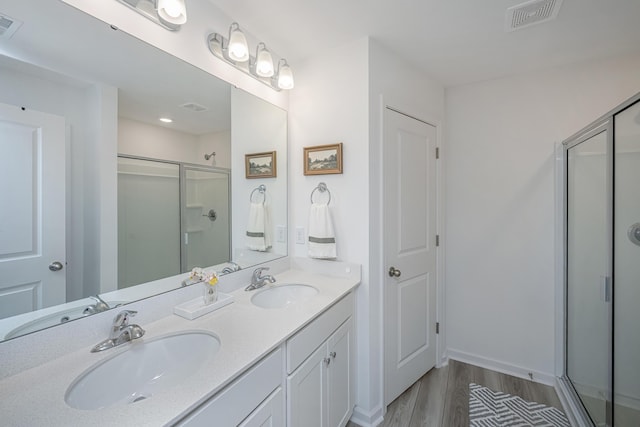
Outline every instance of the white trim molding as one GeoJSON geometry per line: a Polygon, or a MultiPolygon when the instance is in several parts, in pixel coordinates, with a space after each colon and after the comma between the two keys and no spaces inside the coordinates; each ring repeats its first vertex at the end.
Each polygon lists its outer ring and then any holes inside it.
{"type": "Polygon", "coordinates": [[[449,348],[446,353],[450,359],[466,363],[483,368],[525,379],[551,386],[555,386],[556,378],[553,374],[542,372],[501,361],[480,356],[449,348]]]}

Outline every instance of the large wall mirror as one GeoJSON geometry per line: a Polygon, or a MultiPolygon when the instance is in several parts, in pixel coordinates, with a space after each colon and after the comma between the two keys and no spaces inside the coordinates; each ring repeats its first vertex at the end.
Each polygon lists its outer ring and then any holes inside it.
{"type": "Polygon", "coordinates": [[[0,341],[88,316],[93,313],[181,287],[183,274],[195,266],[213,268],[227,274],[287,255],[287,112],[59,1],[33,2],[2,0],[0,14],[13,23],[0,37],[0,341]],[[249,179],[245,176],[245,154],[276,152],[277,176],[249,179]],[[262,247],[247,239],[250,209],[254,203],[267,210],[270,222],[264,226],[269,242],[262,247]]]}

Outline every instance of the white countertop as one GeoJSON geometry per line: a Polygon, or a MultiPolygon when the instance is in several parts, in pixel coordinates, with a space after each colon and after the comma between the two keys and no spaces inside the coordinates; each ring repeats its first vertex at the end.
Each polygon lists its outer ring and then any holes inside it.
{"type": "Polygon", "coordinates": [[[358,285],[360,280],[352,277],[337,277],[297,270],[288,270],[276,276],[276,284],[301,283],[313,285],[319,289],[319,293],[311,299],[280,309],[265,309],[254,306],[249,300],[255,292],[246,292],[242,289],[233,291],[236,302],[192,321],[173,315],[142,326],[146,331],[145,336],[129,344],[99,353],[91,353],[88,347],[6,378],[0,381],[0,416],[2,425],[21,426],[111,425],[160,426],[177,421],[183,413],[192,410],[231,382],[244,371],[281,344],[358,285]],[[221,347],[212,365],[205,367],[179,385],[154,394],[151,398],[132,404],[117,405],[99,410],[80,410],[69,407],[63,398],[72,381],[100,361],[112,357],[133,345],[167,334],[183,330],[206,330],[220,337],[221,347]]]}

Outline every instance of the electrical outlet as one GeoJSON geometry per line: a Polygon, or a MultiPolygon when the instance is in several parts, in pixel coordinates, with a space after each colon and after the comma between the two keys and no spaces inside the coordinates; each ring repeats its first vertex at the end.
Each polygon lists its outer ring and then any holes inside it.
{"type": "Polygon", "coordinates": [[[302,245],[306,243],[305,236],[305,231],[304,227],[296,227],[296,244],[300,244],[302,245]]]}
{"type": "Polygon", "coordinates": [[[280,225],[276,227],[276,238],[277,242],[282,243],[286,243],[286,234],[287,234],[286,230],[286,226],[280,225]]]}

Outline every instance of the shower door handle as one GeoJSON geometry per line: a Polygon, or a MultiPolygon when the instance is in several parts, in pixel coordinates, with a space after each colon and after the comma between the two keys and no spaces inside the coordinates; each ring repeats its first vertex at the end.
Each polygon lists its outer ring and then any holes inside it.
{"type": "Polygon", "coordinates": [[[611,301],[611,282],[609,277],[607,276],[601,276],[601,287],[603,300],[606,304],[607,303],[611,301]]]}

